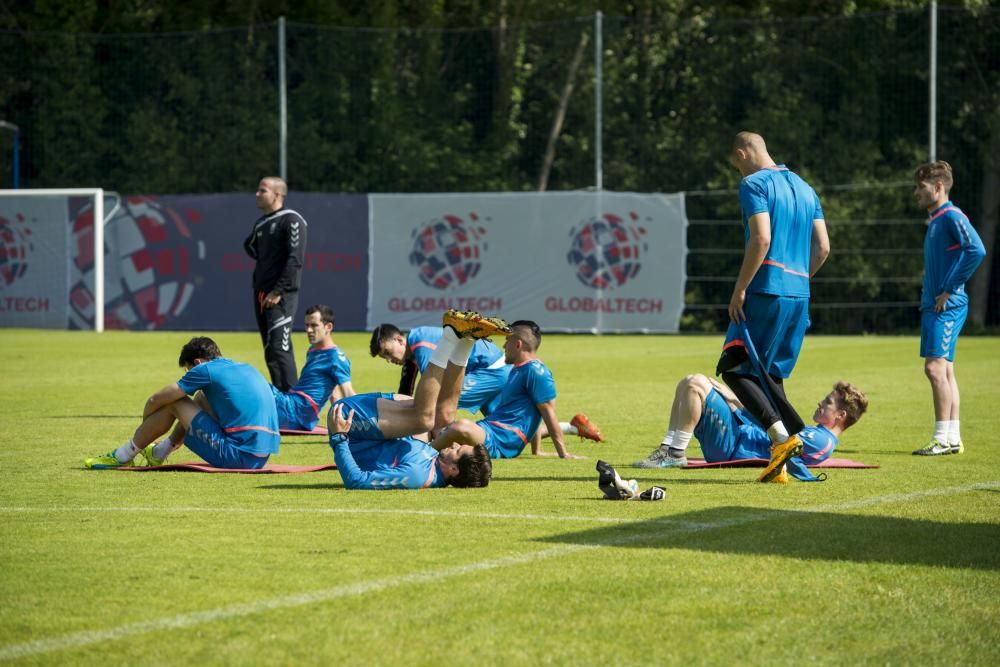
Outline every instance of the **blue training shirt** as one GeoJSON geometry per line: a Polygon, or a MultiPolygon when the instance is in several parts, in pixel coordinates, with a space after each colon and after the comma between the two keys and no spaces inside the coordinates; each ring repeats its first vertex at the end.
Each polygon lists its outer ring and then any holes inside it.
{"type": "Polygon", "coordinates": [[[304,430],[312,430],[318,422],[321,411],[330,397],[334,387],[351,381],[351,365],[349,359],[336,345],[324,348],[316,347],[310,348],[297,384],[288,391],[283,398],[278,400],[279,420],[283,428],[300,428],[304,430]]]}
{"type": "Polygon", "coordinates": [[[965,284],[982,261],[986,254],[983,242],[965,214],[951,202],[948,201],[931,213],[924,241],[925,269],[920,310],[933,310],[936,297],[944,292],[951,294],[945,308],[961,307],[968,304],[968,296],[965,290],[965,284]]]}
{"type": "Polygon", "coordinates": [[[347,489],[419,489],[445,486],[445,481],[438,465],[438,452],[426,442],[410,437],[388,440],[349,440],[341,434],[331,434],[330,441],[336,464],[347,489]]]}
{"type": "Polygon", "coordinates": [[[794,297],[809,297],[809,273],[813,220],[825,219],[819,199],[813,188],[800,177],[782,164],[760,170],[742,179],[739,186],[739,199],[742,211],[746,245],[749,240],[750,228],[748,222],[753,215],[766,212],[770,215],[771,243],[763,263],[748,286],[747,292],[794,297]]]}
{"type": "Polygon", "coordinates": [[[215,415],[216,420],[238,448],[250,454],[277,454],[279,447],[278,418],[270,386],[254,367],[224,358],[218,358],[200,364],[191,369],[176,383],[186,394],[192,395],[199,390],[203,392],[215,415]]]}
{"type": "MultiPolygon", "coordinates": [[[[407,348],[413,358],[416,362],[420,373],[424,373],[437,346],[443,335],[443,329],[439,327],[428,327],[416,327],[407,334],[407,348]]],[[[466,374],[471,374],[481,370],[493,367],[504,357],[504,352],[488,339],[480,339],[475,342],[466,367],[466,374]]]]}
{"type": "Polygon", "coordinates": [[[491,451],[490,456],[510,458],[518,455],[538,428],[541,421],[541,414],[536,405],[556,399],[557,395],[554,378],[551,372],[539,359],[535,358],[514,366],[500,395],[498,405],[488,418],[479,421],[478,424],[489,424],[502,435],[504,431],[517,437],[508,439],[512,450],[502,453],[491,451]]]}

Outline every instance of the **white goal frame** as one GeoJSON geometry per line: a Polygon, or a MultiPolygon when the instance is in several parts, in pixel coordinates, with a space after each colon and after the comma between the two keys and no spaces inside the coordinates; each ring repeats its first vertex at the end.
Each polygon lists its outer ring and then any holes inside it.
{"type": "Polygon", "coordinates": [[[104,210],[104,200],[105,190],[101,188],[52,188],[48,189],[0,189],[0,197],[48,196],[83,197],[90,197],[93,203],[94,219],[94,331],[99,333],[104,331],[104,286],[104,227],[107,223],[109,217],[113,216],[118,207],[113,207],[110,213],[106,216],[104,210]]]}

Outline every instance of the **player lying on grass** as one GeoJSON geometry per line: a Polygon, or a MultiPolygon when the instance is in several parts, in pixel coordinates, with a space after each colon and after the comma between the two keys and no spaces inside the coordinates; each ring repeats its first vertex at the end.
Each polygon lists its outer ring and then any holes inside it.
{"type": "Polygon", "coordinates": [[[334,343],[332,338],[335,316],[331,308],[325,305],[314,305],[307,309],[305,315],[305,329],[310,345],[305,364],[295,386],[285,393],[271,385],[281,429],[311,431],[319,421],[321,411],[327,401],[335,401],[355,394],[351,381],[351,365],[347,357],[334,343]]]}
{"type": "MultiPolygon", "coordinates": [[[[686,376],[677,386],[671,410],[668,430],[661,444],[645,459],[633,465],[642,468],[684,467],[687,463],[686,450],[693,435],[699,441],[705,460],[715,462],[751,458],[769,458],[772,443],[765,429],[757,423],[728,387],[701,374],[686,376]]],[[[804,446],[801,455],[790,458],[785,467],[770,482],[787,483],[787,472],[804,481],[819,480],[805,466],[823,461],[833,453],[843,432],[858,421],[868,408],[868,398],[854,385],[839,381],[818,405],[813,417],[817,425],[804,428],[799,434],[804,446]]]]}
{"type": "Polygon", "coordinates": [[[346,487],[350,489],[383,489],[398,488],[415,489],[453,485],[459,487],[482,487],[488,484],[492,471],[490,457],[482,443],[428,443],[427,432],[434,428],[437,414],[452,412],[456,409],[463,384],[464,371],[477,340],[490,335],[506,335],[510,329],[501,319],[483,317],[477,314],[448,311],[442,316],[446,327],[418,384],[413,398],[390,394],[363,394],[345,398],[335,403],[328,414],[328,429],[335,460],[346,487]]]}
{"type": "Polygon", "coordinates": [[[273,397],[268,384],[256,369],[251,366],[224,358],[215,342],[208,337],[195,337],[182,347],[178,363],[188,372],[177,382],[166,386],[151,396],[145,403],[141,423],[130,440],[104,456],[86,459],[85,467],[95,469],[133,466],[135,457],[142,452],[146,465],[160,465],[168,454],[183,443],[212,466],[236,469],[256,469],[264,466],[271,454],[279,452],[278,420],[273,397]],[[154,446],[149,446],[169,430],[170,436],[154,446]]]}
{"type": "MultiPolygon", "coordinates": [[[[412,329],[405,335],[394,324],[384,323],[373,329],[370,345],[371,356],[381,358],[390,363],[402,366],[399,394],[412,395],[417,376],[425,372],[431,357],[443,334],[442,327],[425,326],[412,329]]],[[[457,408],[473,412],[481,412],[484,417],[489,417],[499,404],[500,397],[513,366],[506,361],[504,352],[488,339],[480,339],[475,343],[465,371],[465,378],[457,408]]],[[[565,435],[574,435],[599,442],[604,441],[601,432],[584,414],[578,413],[568,422],[560,422],[560,431],[565,435]]],[[[455,421],[454,410],[451,414],[439,413],[436,420],[435,431],[455,421]]],[[[548,435],[548,428],[543,425],[536,434],[533,449],[540,453],[537,439],[548,435]]]]}

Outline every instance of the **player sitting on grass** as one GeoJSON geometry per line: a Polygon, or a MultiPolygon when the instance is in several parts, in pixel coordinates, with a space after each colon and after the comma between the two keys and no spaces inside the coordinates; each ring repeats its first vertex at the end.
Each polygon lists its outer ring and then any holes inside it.
{"type": "Polygon", "coordinates": [[[415,489],[453,485],[459,487],[482,487],[488,485],[492,469],[489,455],[483,444],[449,443],[427,443],[427,433],[434,427],[437,413],[455,411],[463,383],[464,370],[477,339],[492,335],[506,335],[509,330],[505,322],[495,318],[485,318],[477,314],[448,311],[442,316],[446,327],[418,384],[413,398],[390,394],[363,394],[342,399],[334,404],[328,415],[328,429],[335,460],[346,487],[350,489],[415,489]]]}
{"type": "MultiPolygon", "coordinates": [[[[466,419],[459,420],[440,433],[433,444],[439,449],[456,443],[485,446],[492,458],[512,458],[519,455],[543,422],[560,458],[579,458],[566,450],[562,431],[555,408],[556,390],[552,374],[536,355],[541,339],[541,331],[536,323],[526,320],[511,322],[509,334],[504,344],[505,359],[513,368],[495,409],[489,416],[476,422],[466,419]]],[[[537,440],[532,440],[533,454],[546,455],[538,449],[537,440]]]]}
{"type": "Polygon", "coordinates": [[[321,411],[328,400],[333,401],[355,394],[351,381],[351,368],[349,359],[334,343],[332,338],[335,316],[331,308],[325,305],[314,305],[307,309],[305,315],[305,329],[310,345],[304,366],[297,382],[287,393],[271,385],[281,429],[311,431],[319,421],[321,411]]]}
{"type": "MultiPolygon", "coordinates": [[[[687,464],[686,449],[693,435],[699,442],[706,461],[717,462],[750,458],[769,458],[771,441],[766,431],[755,421],[728,387],[701,374],[686,376],[677,386],[669,419],[668,430],[661,444],[645,459],[634,464],[641,468],[683,467],[687,464]]],[[[815,481],[823,478],[814,477],[805,465],[821,463],[833,453],[844,430],[855,424],[867,410],[868,398],[852,384],[839,381],[830,393],[819,403],[813,416],[816,426],[808,426],[798,434],[804,445],[801,455],[790,458],[781,472],[769,481],[787,483],[787,471],[801,481],[815,481]]]]}
{"type": "MultiPolygon", "coordinates": [[[[401,330],[393,324],[384,323],[375,328],[370,341],[370,353],[390,363],[403,366],[398,394],[412,395],[417,374],[425,372],[431,357],[443,334],[442,327],[418,327],[411,330],[404,336],[401,330]]],[[[476,342],[466,368],[461,394],[457,407],[470,412],[480,412],[487,418],[498,406],[501,394],[513,367],[506,361],[504,352],[488,339],[481,339],[476,342]]],[[[560,432],[566,435],[574,435],[599,442],[604,440],[598,427],[592,423],[586,415],[578,413],[568,422],[560,422],[560,432]]],[[[450,414],[438,414],[434,430],[440,429],[454,421],[454,411],[450,414]]],[[[536,434],[533,450],[539,452],[538,438],[549,436],[547,427],[543,424],[536,434]]]]}
{"type": "Polygon", "coordinates": [[[85,467],[95,469],[133,466],[135,457],[141,452],[147,465],[160,465],[171,451],[185,444],[212,466],[233,469],[255,469],[263,467],[271,454],[279,451],[278,421],[273,397],[268,384],[255,368],[224,358],[215,342],[208,337],[195,337],[182,347],[178,362],[187,372],[180,380],[161,389],[147,400],[143,412],[143,420],[130,440],[104,456],[86,459],[85,467]],[[154,446],[149,447],[156,439],[170,430],[170,436],[154,446]]]}

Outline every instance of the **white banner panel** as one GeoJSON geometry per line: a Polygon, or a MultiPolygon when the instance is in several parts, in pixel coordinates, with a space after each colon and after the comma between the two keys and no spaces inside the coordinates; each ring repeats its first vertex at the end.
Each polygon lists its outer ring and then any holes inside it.
{"type": "Polygon", "coordinates": [[[546,331],[597,332],[677,332],[683,307],[687,222],[682,193],[668,195],[600,192],[555,193],[370,195],[370,259],[368,325],[389,322],[403,328],[440,323],[440,313],[449,308],[495,314],[510,320],[533,319],[546,331]]]}
{"type": "Polygon", "coordinates": [[[0,197],[0,327],[67,328],[69,232],[67,200],[65,196],[46,197],[0,197]]]}

